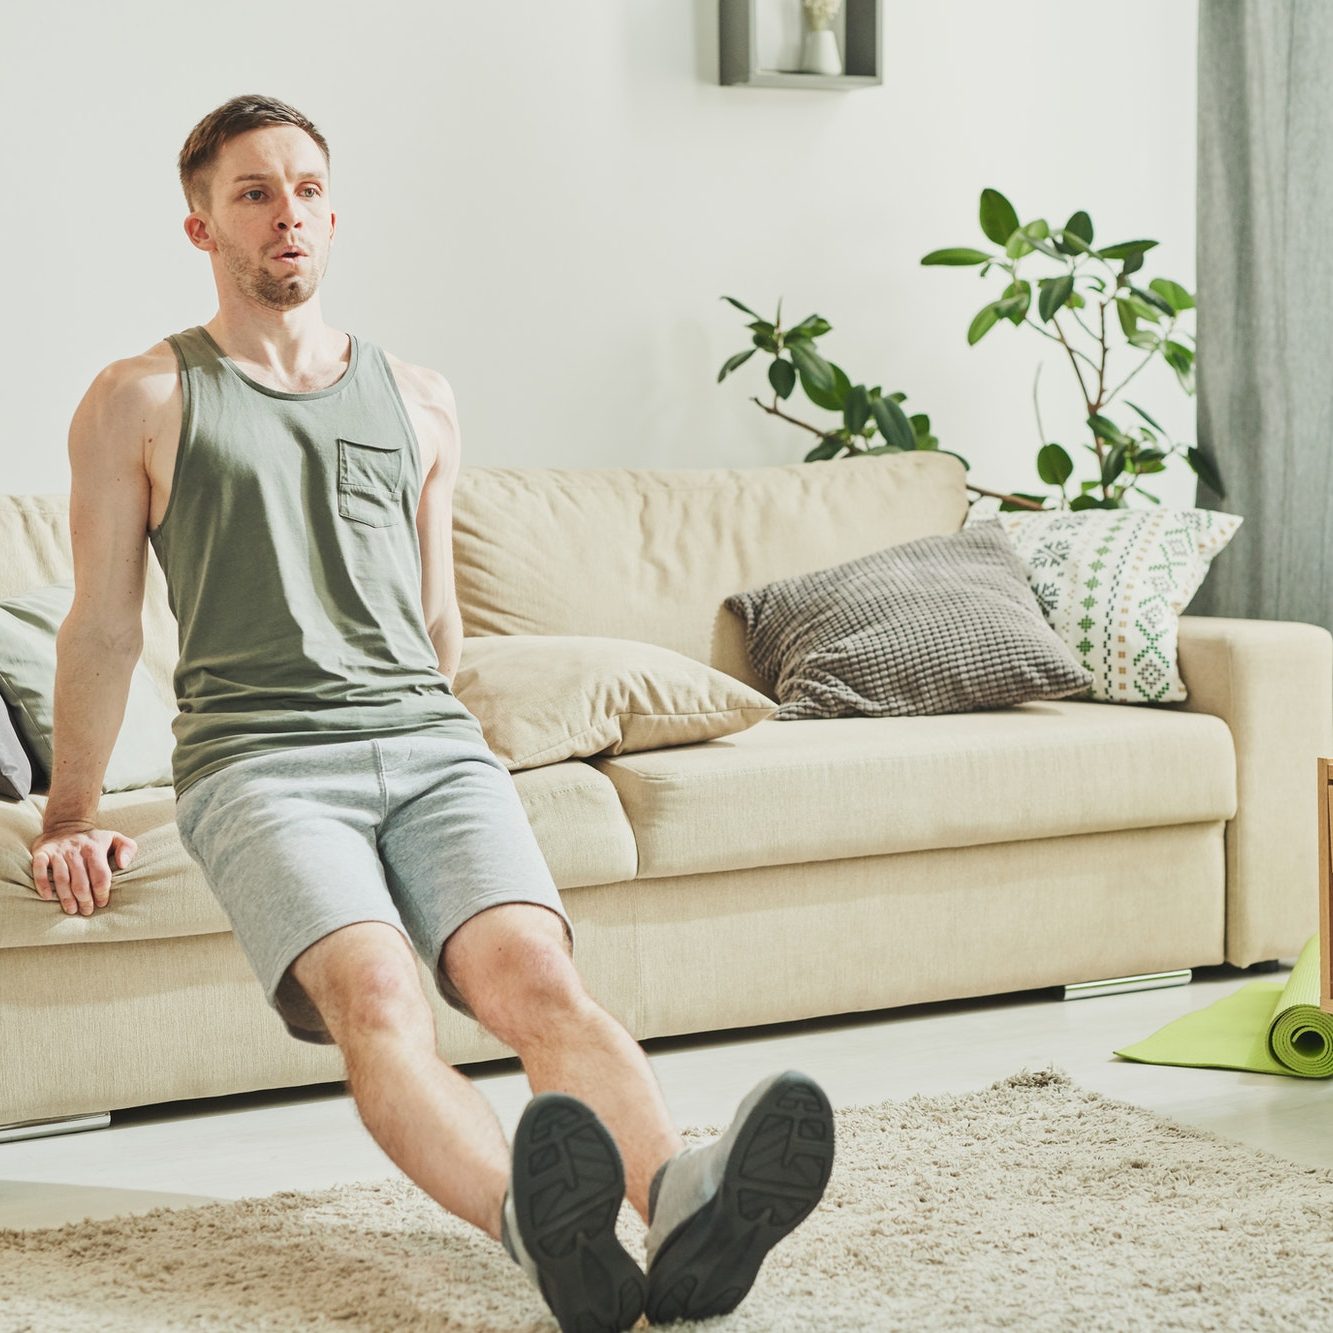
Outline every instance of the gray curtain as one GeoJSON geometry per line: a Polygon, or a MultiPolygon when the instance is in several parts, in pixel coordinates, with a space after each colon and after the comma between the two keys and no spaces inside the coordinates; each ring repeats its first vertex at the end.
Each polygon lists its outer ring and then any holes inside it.
{"type": "Polygon", "coordinates": [[[1246,519],[1187,610],[1191,613],[1312,622],[1333,630],[1333,541],[1327,516],[1333,490],[1333,8],[1330,0],[1198,0],[1197,351],[1198,439],[1220,466],[1224,498],[1199,481],[1197,505],[1240,514],[1246,519]]]}

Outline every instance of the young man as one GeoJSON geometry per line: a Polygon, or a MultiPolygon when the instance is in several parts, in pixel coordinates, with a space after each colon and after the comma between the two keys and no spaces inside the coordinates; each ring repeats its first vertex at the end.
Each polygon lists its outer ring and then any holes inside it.
{"type": "Polygon", "coordinates": [[[786,1070],[754,1088],[723,1137],[685,1150],[642,1049],[586,992],[573,962],[573,930],[509,774],[451,688],[463,641],[451,559],[452,493],[461,462],[455,398],[445,377],[324,324],[318,291],[335,236],[326,141],[310,120],[277,99],[242,95],[213,110],[191,132],[178,158],[189,241],[211,261],[220,306],[213,318],[103,369],[79,404],[69,433],[75,602],[59,633],[53,775],[42,834],[31,845],[37,892],[85,915],[108,904],[112,869],[129,865],[135,842],[96,825],[101,783],[139,654],[147,537],[161,563],[179,630],[173,775],[179,836],[223,907],[270,1004],[296,1039],[340,1046],[360,1117],[388,1155],[442,1206],[498,1239],[537,1287],[563,1327],[626,1329],[647,1309],[652,1320],[708,1317],[734,1308],[750,1288],[766,1253],[818,1205],[832,1165],[833,1121],[827,1097],[809,1077],[786,1070]],[[491,1107],[470,1081],[439,1058],[432,1012],[419,984],[413,949],[425,960],[442,997],[514,1048],[534,1089],[510,1150],[491,1107]],[[647,1277],[617,1241],[614,1227],[625,1193],[649,1227],[647,1277]]]}

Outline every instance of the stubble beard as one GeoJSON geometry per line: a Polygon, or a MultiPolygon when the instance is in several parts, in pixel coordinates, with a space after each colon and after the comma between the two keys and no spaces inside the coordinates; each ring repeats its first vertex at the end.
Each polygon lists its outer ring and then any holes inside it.
{"type": "Polygon", "coordinates": [[[316,271],[317,254],[312,250],[308,261],[311,271],[304,273],[298,269],[289,274],[276,276],[266,268],[266,259],[258,264],[251,263],[247,256],[219,237],[218,250],[228,274],[243,295],[266,307],[277,310],[287,310],[305,303],[316,291],[328,261],[316,271]]]}

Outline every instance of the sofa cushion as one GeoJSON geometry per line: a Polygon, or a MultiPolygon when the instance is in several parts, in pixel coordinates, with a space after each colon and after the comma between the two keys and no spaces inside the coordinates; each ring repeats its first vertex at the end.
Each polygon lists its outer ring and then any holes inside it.
{"type": "Polygon", "coordinates": [[[706,740],[740,731],[773,714],[772,700],[720,671],[661,646],[628,639],[577,635],[498,635],[465,638],[452,689],[482,727],[489,748],[513,771],[533,768],[575,757],[633,752],[706,740]]]}
{"type": "Polygon", "coordinates": [[[27,798],[34,785],[34,768],[32,759],[22,742],[14,721],[13,712],[7,702],[0,698],[0,800],[21,800],[27,798]]]}
{"type": "Polygon", "coordinates": [[[1085,694],[1092,678],[1043,617],[1024,570],[998,521],[901,543],[851,561],[728,596],[725,605],[744,619],[748,652],[755,669],[775,684],[778,721],[857,716],[914,716],[1015,706],[1031,701],[1085,694]]]}
{"type": "Polygon", "coordinates": [[[640,878],[1228,819],[1236,813],[1235,755],[1230,730],[1220,718],[1163,707],[1120,707],[1089,701],[1057,700],[970,714],[780,722],[770,718],[735,736],[668,750],[588,760],[615,783],[638,844],[640,878]]]}
{"type": "MultiPolygon", "coordinates": [[[[9,598],[61,580],[72,580],[74,575],[69,524],[69,492],[48,492],[29,494],[0,494],[0,598],[9,598]]],[[[173,674],[178,654],[178,627],[169,605],[165,577],[158,561],[151,557],[145,561],[145,585],[141,627],[143,634],[142,664],[152,678],[160,697],[175,709],[173,674]]]]}
{"type": "Polygon", "coordinates": [[[1204,581],[1212,561],[1223,551],[1243,521],[1241,516],[1214,510],[1161,506],[1142,510],[1004,511],[987,520],[972,508],[965,531],[995,520],[1006,531],[1047,620],[1091,674],[1091,700],[1129,704],[1183,702],[1188,694],[1178,666],[1178,619],[1204,581]]]}
{"type": "MultiPolygon", "coordinates": [[[[174,821],[174,792],[169,788],[148,788],[103,795],[99,808],[99,826],[125,833],[137,842],[136,856],[128,868],[113,872],[110,903],[87,917],[66,914],[57,901],[38,898],[33,884],[29,844],[39,833],[47,797],[35,795],[23,802],[0,804],[0,949],[23,946],[172,937],[230,931],[230,924],[196,864],[181,845],[174,821]]],[[[548,865],[560,889],[632,879],[638,862],[633,836],[612,783],[580,760],[514,774],[513,779],[548,865]]]]}
{"type": "MultiPolygon", "coordinates": [[[[72,579],[52,583],[0,601],[0,695],[10,707],[26,748],[46,777],[41,788],[48,787],[53,761],[53,737],[58,633],[73,604],[74,584],[72,579]]],[[[176,707],[166,705],[146,667],[138,660],[132,668],[123,716],[101,779],[103,792],[172,784],[172,719],[176,707]]]]}
{"type": "Polygon", "coordinates": [[[893,543],[959,530],[967,513],[966,471],[958,458],[934,450],[761,467],[653,469],[461,468],[453,500],[453,557],[458,600],[466,635],[538,634],[614,636],[658,644],[710,665],[763,692],[768,692],[746,656],[742,623],[721,604],[734,591],[861,556],[893,543]]]}

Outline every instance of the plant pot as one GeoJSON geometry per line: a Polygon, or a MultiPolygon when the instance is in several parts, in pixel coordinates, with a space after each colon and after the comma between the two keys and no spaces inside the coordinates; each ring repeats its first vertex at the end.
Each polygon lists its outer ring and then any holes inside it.
{"type": "Polygon", "coordinates": [[[835,33],[830,27],[806,32],[803,42],[801,72],[829,75],[842,75],[844,71],[835,33]]]}

